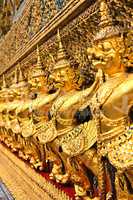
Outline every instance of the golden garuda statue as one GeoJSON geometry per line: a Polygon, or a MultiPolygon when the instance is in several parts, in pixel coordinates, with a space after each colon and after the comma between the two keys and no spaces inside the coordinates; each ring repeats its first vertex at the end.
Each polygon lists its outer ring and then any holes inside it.
{"type": "Polygon", "coordinates": [[[6,108],[7,108],[6,104],[9,103],[9,99],[12,99],[13,96],[11,94],[9,88],[7,88],[6,79],[5,81],[5,76],[3,73],[3,83],[2,87],[0,91],[0,105],[1,103],[0,112],[0,120],[1,134],[0,138],[2,139],[0,140],[4,142],[8,145],[6,146],[10,146],[11,145],[12,137],[11,137],[9,133],[8,135],[8,131],[6,132],[5,128],[6,130],[6,126],[8,130],[8,121],[6,115],[6,108]]]}
{"type": "MultiPolygon", "coordinates": [[[[88,104],[92,113],[93,119],[95,121],[97,129],[97,149],[98,157],[99,175],[98,173],[99,181],[99,194],[100,200],[111,199],[117,199],[115,183],[115,171],[117,174],[119,179],[124,176],[125,184],[130,186],[130,191],[128,186],[127,188],[129,193],[132,191],[133,175],[132,177],[133,169],[133,161],[132,156],[133,150],[132,146],[133,142],[133,118],[132,114],[133,104],[133,74],[128,72],[130,67],[132,67],[132,59],[131,52],[128,56],[128,63],[124,62],[126,54],[131,46],[126,42],[128,41],[127,37],[129,30],[123,30],[122,27],[113,25],[113,21],[109,13],[108,5],[105,0],[101,0],[100,3],[100,12],[101,16],[100,29],[96,35],[94,39],[94,45],[92,48],[88,48],[88,52],[89,56],[92,56],[92,62],[95,67],[102,70],[108,77],[93,96],[88,102],[88,104]],[[105,178],[105,167],[106,159],[108,159],[111,166],[116,167],[110,170],[110,180],[112,192],[111,194],[106,195],[105,188],[106,183],[105,178]]],[[[120,199],[121,197],[117,197],[120,199]]]]}
{"type": "MultiPolygon", "coordinates": [[[[39,48],[37,46],[37,63],[32,72],[30,75],[30,80],[28,81],[29,89],[27,95],[25,99],[22,97],[20,101],[20,105],[16,108],[16,111],[17,117],[19,121],[21,129],[21,133],[23,140],[22,144],[24,144],[21,152],[21,154],[19,150],[19,155],[25,159],[29,159],[31,164],[36,168],[38,168],[38,166],[41,170],[43,167],[43,162],[41,162],[44,158],[43,147],[39,144],[37,143],[36,136],[40,129],[40,126],[46,122],[48,118],[48,109],[50,105],[50,104],[58,95],[59,91],[54,92],[56,93],[50,94],[48,93],[46,85],[46,80],[44,71],[42,66],[39,52],[39,48]]],[[[26,93],[23,88],[24,93],[26,94],[26,93]]]]}
{"type": "MultiPolygon", "coordinates": [[[[49,116],[50,120],[43,125],[39,132],[37,136],[41,144],[45,145],[46,155],[46,159],[53,163],[53,167],[50,176],[55,179],[59,182],[64,183],[68,181],[74,182],[75,188],[80,187],[79,185],[83,185],[86,193],[86,190],[90,188],[90,180],[85,176],[85,171],[78,162],[77,156],[81,155],[86,151],[95,143],[97,139],[95,122],[91,121],[88,123],[84,123],[85,121],[80,122],[76,119],[75,114],[78,108],[80,108],[82,104],[86,102],[88,97],[93,95],[101,83],[101,75],[100,71],[97,75],[95,83],[91,87],[84,90],[80,91],[75,83],[74,78],[75,74],[66,57],[65,53],[60,36],[59,31],[58,32],[57,37],[59,45],[59,48],[57,56],[57,62],[54,67],[54,71],[50,77],[54,81],[53,85],[55,90],[59,88],[60,92],[58,96],[53,103],[50,109],[49,116]],[[91,134],[93,137],[87,134],[90,128],[92,130],[91,134]],[[74,167],[74,162],[78,164],[78,169],[74,167]],[[62,171],[64,165],[65,167],[65,172],[62,171]],[[75,161],[70,158],[75,157],[75,161]]],[[[89,152],[90,160],[96,152],[93,150],[89,152]]],[[[89,113],[88,109],[86,113],[89,113]]]]}

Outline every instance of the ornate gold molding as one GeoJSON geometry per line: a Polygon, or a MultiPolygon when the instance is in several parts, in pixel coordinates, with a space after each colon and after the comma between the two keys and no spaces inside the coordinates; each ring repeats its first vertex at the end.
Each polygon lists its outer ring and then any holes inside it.
{"type": "MultiPolygon", "coordinates": [[[[15,64],[23,59],[28,55],[35,49],[37,44],[41,44],[48,40],[51,36],[55,34],[56,30],[59,26],[61,28],[64,26],[82,11],[87,5],[88,4],[86,0],[71,0],[71,1],[67,3],[67,5],[60,11],[47,23],[45,27],[40,30],[25,46],[20,49],[17,50],[17,51],[9,61],[7,59],[6,65],[1,67],[0,70],[0,74],[4,73],[6,71],[10,68],[14,66],[15,64]]],[[[30,3],[27,3],[27,8],[23,17],[26,15],[26,11],[28,12],[29,7],[30,3]]],[[[7,35],[6,35],[4,39],[6,42],[7,35]]],[[[12,32],[10,30],[10,36],[12,32]]],[[[17,26],[17,24],[14,25],[17,26]]],[[[10,52],[9,50],[8,52],[10,52]]],[[[8,34],[9,36],[9,33],[8,34]]]]}
{"type": "Polygon", "coordinates": [[[72,199],[63,192],[50,183],[45,180],[45,179],[32,169],[29,166],[19,159],[7,149],[0,144],[0,177],[9,189],[13,196],[16,200],[28,200],[28,199],[32,200],[36,199],[37,200],[43,199],[52,200],[70,200],[72,199]]]}

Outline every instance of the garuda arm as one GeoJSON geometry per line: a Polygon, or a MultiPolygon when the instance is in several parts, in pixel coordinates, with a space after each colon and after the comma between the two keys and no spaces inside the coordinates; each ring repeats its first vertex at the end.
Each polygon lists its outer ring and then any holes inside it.
{"type": "Polygon", "coordinates": [[[96,76],[96,78],[94,82],[91,87],[88,88],[84,90],[77,92],[71,96],[68,96],[68,98],[63,104],[61,107],[61,110],[64,110],[62,111],[66,110],[76,103],[81,101],[83,104],[86,100],[86,98],[89,99],[93,96],[98,89],[102,83],[102,74],[101,70],[99,71],[98,72],[96,76]]]}

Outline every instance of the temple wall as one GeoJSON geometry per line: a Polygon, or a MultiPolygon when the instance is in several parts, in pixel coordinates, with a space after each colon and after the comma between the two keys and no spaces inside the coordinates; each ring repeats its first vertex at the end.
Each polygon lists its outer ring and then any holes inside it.
{"type": "Polygon", "coordinates": [[[93,15],[96,15],[97,9],[97,3],[91,1],[81,0],[65,0],[61,7],[57,7],[54,1],[48,5],[46,2],[46,8],[42,8],[41,5],[42,1],[38,0],[32,1],[34,2],[28,1],[26,2],[25,7],[23,14],[13,25],[8,33],[1,39],[0,44],[0,74],[5,73],[7,79],[9,83],[11,82],[13,77],[14,71],[14,67],[19,63],[21,63],[21,68],[26,69],[25,72],[28,75],[29,68],[33,66],[36,61],[36,47],[38,43],[40,49],[42,60],[45,68],[50,69],[54,63],[54,59],[56,59],[56,50],[57,48],[55,35],[58,28],[60,29],[61,34],[63,42],[72,63],[77,66],[80,65],[84,65],[85,60],[82,56],[84,51],[86,55],[86,48],[91,40],[93,32],[93,26],[95,22],[95,16],[93,19],[93,15]],[[93,22],[91,27],[90,21],[93,22]]]}
{"type": "MultiPolygon", "coordinates": [[[[87,47],[92,44],[93,38],[98,29],[99,20],[99,16],[98,1],[86,0],[59,0],[45,1],[45,6],[43,0],[36,0],[32,1],[28,0],[25,3],[25,7],[21,15],[18,19],[13,25],[10,30],[5,36],[0,39],[0,77],[4,72],[8,83],[10,84],[13,78],[14,74],[14,69],[16,65],[20,63],[25,72],[27,77],[29,72],[36,62],[36,48],[38,43],[40,51],[44,68],[50,71],[56,59],[57,46],[56,43],[56,34],[58,27],[60,30],[63,44],[66,49],[71,63],[73,67],[77,67],[81,69],[85,66],[89,68],[88,63],[86,52],[87,47]]],[[[117,13],[118,7],[112,4],[110,10],[114,9],[112,15],[121,15],[122,24],[123,23],[130,22],[130,18],[126,19],[124,15],[122,15],[125,10],[117,13]]],[[[130,13],[129,7],[126,11],[130,13]]],[[[126,7],[122,8],[125,9],[126,7]]]]}

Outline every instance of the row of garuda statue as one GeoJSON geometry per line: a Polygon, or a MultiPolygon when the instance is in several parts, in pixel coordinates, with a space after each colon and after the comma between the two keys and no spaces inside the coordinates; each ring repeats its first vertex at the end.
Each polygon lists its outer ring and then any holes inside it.
{"type": "Polygon", "coordinates": [[[51,178],[63,184],[72,183],[75,189],[75,198],[109,200],[123,199],[119,195],[118,189],[125,192],[127,198],[133,195],[133,86],[132,61],[133,63],[132,47],[129,43],[128,37],[132,35],[132,29],[128,30],[117,25],[113,25],[113,21],[108,11],[108,6],[104,0],[100,4],[101,21],[99,25],[99,30],[94,39],[93,46],[87,49],[88,57],[94,67],[97,71],[94,83],[89,87],[83,90],[77,90],[77,86],[73,80],[74,72],[66,56],[58,30],[58,38],[59,48],[57,56],[57,60],[53,72],[49,77],[53,85],[52,89],[48,90],[46,84],[46,79],[42,68],[38,48],[37,51],[38,58],[36,67],[33,69],[31,79],[27,82],[20,68],[16,74],[14,83],[7,89],[5,79],[3,75],[3,86],[0,92],[0,140],[8,146],[22,158],[28,161],[35,168],[41,170],[49,170],[51,178]]]}

